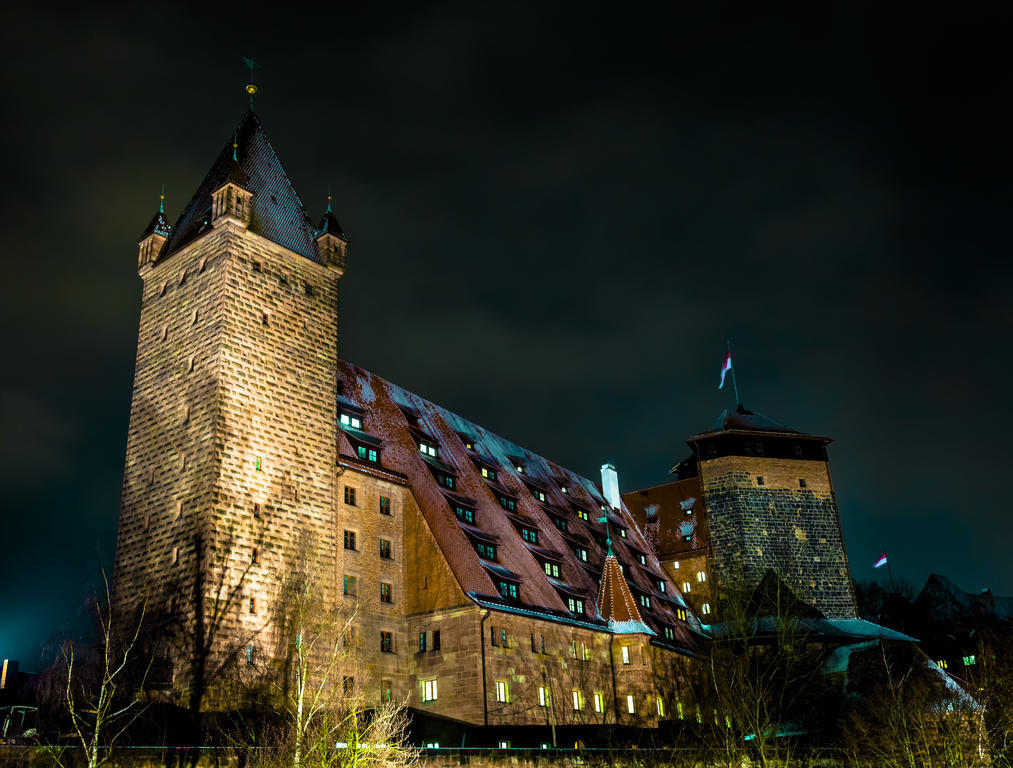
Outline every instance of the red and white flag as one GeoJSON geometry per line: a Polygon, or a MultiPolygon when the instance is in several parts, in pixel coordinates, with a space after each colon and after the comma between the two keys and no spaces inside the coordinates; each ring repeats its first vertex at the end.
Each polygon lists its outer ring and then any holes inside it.
{"type": "Polygon", "coordinates": [[[719,386],[719,390],[722,389],[725,382],[726,375],[732,368],[731,354],[729,349],[726,355],[721,371],[721,377],[719,386]]]}
{"type": "Polygon", "coordinates": [[[872,567],[877,568],[887,564],[887,555],[885,551],[874,563],[872,567]]]}

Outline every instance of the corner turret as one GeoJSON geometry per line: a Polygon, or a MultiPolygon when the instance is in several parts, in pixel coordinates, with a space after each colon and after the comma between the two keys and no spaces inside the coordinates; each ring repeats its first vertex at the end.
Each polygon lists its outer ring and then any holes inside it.
{"type": "Polygon", "coordinates": [[[349,240],[341,228],[332,209],[332,195],[328,193],[328,205],[315,238],[321,259],[328,265],[336,269],[343,274],[345,267],[348,244],[349,240]]]}
{"type": "Polygon", "coordinates": [[[249,187],[249,178],[240,165],[238,159],[238,132],[234,137],[232,159],[228,174],[224,182],[212,192],[212,226],[218,226],[226,220],[230,220],[245,228],[249,225],[251,213],[251,203],[254,193],[249,187]]]}
{"type": "Polygon", "coordinates": [[[158,210],[145,229],[139,239],[138,271],[142,274],[151,268],[152,264],[158,260],[172,232],[172,228],[165,216],[164,207],[165,196],[163,187],[158,210]]]}

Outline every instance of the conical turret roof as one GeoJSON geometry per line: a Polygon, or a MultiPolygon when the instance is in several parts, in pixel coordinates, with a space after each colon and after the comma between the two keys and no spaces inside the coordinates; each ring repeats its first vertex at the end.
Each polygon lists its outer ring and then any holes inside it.
{"type": "Polygon", "coordinates": [[[316,230],[277,156],[257,116],[251,109],[245,114],[234,135],[229,137],[211,168],[175,224],[167,252],[171,254],[211,228],[212,193],[228,181],[237,183],[253,192],[249,230],[314,261],[321,261],[315,242],[316,230]]]}
{"type": "Polygon", "coordinates": [[[600,617],[608,622],[611,631],[621,633],[639,633],[656,634],[644,622],[624,576],[618,559],[611,552],[604,560],[603,572],[599,590],[597,605],[600,617]]]}
{"type": "Polygon", "coordinates": [[[168,239],[171,236],[172,228],[161,208],[154,216],[142,233],[138,240],[140,242],[152,234],[157,234],[168,239]]]}

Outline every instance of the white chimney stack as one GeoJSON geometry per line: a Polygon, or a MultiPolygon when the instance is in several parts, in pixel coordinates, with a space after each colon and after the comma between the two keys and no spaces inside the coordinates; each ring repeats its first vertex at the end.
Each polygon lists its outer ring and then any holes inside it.
{"type": "Polygon", "coordinates": [[[613,464],[607,463],[602,465],[601,470],[602,484],[603,494],[605,499],[613,509],[621,509],[621,503],[617,471],[613,464]]]}

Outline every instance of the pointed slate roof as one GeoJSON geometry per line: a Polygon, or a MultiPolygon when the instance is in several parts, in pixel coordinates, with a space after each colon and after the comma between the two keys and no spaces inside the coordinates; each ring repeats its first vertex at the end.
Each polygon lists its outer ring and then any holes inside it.
{"type": "Polygon", "coordinates": [[[212,193],[229,180],[239,183],[253,192],[249,230],[314,261],[321,262],[314,240],[315,229],[299,197],[295,191],[255,113],[250,109],[244,116],[234,135],[229,137],[211,168],[175,224],[167,253],[180,249],[210,228],[212,193]],[[236,151],[237,162],[233,162],[233,140],[238,144],[236,151]]]}
{"type": "Polygon", "coordinates": [[[154,216],[138,239],[140,242],[152,234],[157,234],[168,239],[172,233],[172,228],[165,216],[163,211],[159,209],[154,216]]]}
{"type": "Polygon", "coordinates": [[[324,215],[319,229],[315,235],[319,237],[325,234],[330,234],[347,241],[347,237],[341,228],[335,215],[329,207],[324,215]]]}
{"type": "Polygon", "coordinates": [[[654,634],[644,623],[632,594],[622,572],[618,559],[610,552],[604,562],[603,573],[599,589],[597,604],[599,614],[608,624],[611,630],[618,633],[633,633],[638,632],[654,634]]]}

